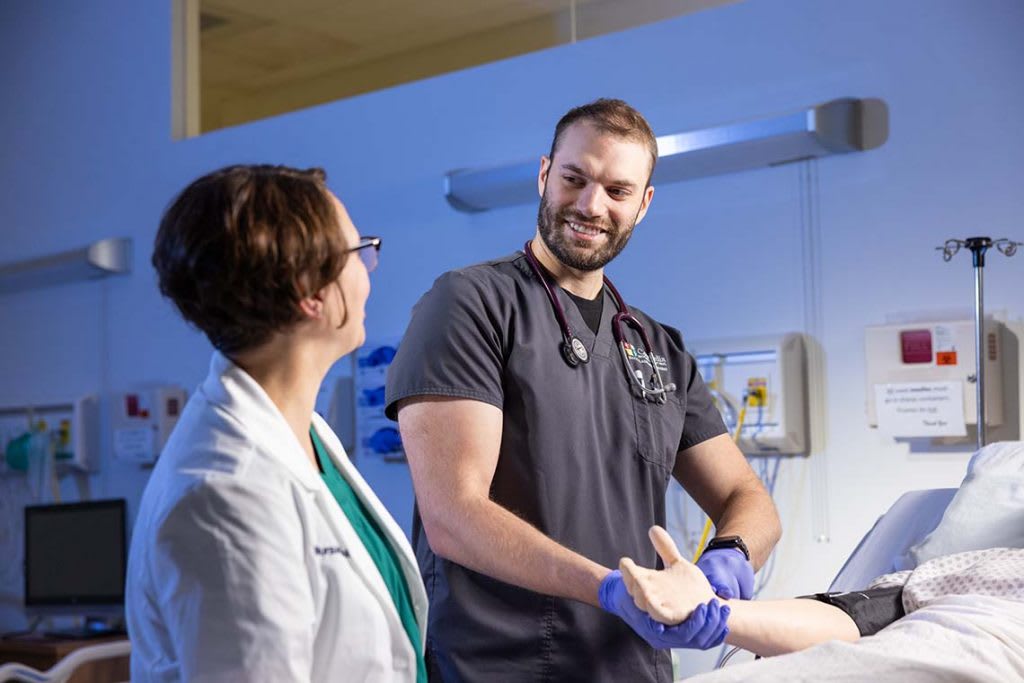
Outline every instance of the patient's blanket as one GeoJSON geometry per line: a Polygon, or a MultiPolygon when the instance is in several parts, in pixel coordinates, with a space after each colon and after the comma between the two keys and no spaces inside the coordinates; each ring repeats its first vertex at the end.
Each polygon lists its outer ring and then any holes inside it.
{"type": "Polygon", "coordinates": [[[922,564],[915,569],[882,576],[874,580],[868,588],[896,585],[904,585],[902,598],[905,611],[908,614],[941,598],[953,595],[984,595],[1024,601],[1024,549],[994,548],[984,550],[970,551],[936,558],[922,564]]]}
{"type": "Polygon", "coordinates": [[[1024,551],[1015,549],[992,549],[947,556],[926,562],[915,570],[879,577],[872,586],[904,584],[904,604],[909,614],[873,635],[851,643],[833,641],[796,653],[737,665],[689,679],[703,683],[720,683],[746,681],[867,681],[879,683],[1024,681],[1024,551]]]}

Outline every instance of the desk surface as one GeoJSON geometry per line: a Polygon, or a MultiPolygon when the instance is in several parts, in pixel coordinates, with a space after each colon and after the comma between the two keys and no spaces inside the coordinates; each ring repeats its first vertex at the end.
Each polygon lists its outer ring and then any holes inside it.
{"type": "Polygon", "coordinates": [[[48,637],[41,634],[28,634],[6,639],[0,639],[0,660],[9,653],[29,653],[43,655],[56,655],[60,658],[81,647],[126,639],[125,635],[115,636],[108,636],[84,639],[65,639],[48,637]]]}

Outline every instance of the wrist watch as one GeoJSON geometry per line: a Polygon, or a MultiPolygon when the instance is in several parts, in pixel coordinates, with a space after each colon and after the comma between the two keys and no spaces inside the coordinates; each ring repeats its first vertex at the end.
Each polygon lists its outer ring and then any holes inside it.
{"type": "Polygon", "coordinates": [[[741,551],[749,563],[750,559],[750,553],[745,543],[739,535],[727,535],[713,538],[706,546],[705,551],[713,550],[723,548],[735,548],[741,551]]]}

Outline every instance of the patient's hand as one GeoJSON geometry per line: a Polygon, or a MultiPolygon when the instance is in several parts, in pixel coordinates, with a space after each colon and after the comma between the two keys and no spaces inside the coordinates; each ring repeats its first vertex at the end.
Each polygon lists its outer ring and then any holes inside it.
{"type": "Polygon", "coordinates": [[[683,558],[666,530],[659,526],[653,526],[648,533],[666,568],[660,571],[639,567],[629,557],[621,558],[619,567],[628,591],[638,607],[650,614],[652,618],[665,624],[677,624],[688,618],[695,608],[715,597],[707,578],[700,569],[683,558]]]}

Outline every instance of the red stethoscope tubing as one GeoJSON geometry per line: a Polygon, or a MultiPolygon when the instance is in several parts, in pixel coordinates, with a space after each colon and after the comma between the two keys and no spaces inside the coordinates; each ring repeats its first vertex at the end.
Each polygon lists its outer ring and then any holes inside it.
{"type": "MultiPolygon", "coordinates": [[[[640,386],[645,395],[650,394],[661,396],[675,389],[675,384],[664,385],[656,363],[653,348],[648,335],[641,322],[630,313],[622,297],[607,276],[603,276],[603,283],[608,289],[616,305],[617,311],[612,320],[612,330],[614,338],[622,353],[628,375],[640,386]],[[623,325],[631,328],[639,334],[653,369],[658,386],[646,387],[629,371],[628,360],[625,356],[625,337],[622,329],[623,325]]],[[[579,341],[568,322],[564,309],[558,300],[549,281],[547,272],[540,263],[532,251],[531,240],[524,243],[524,252],[531,268],[542,284],[552,306],[563,336],[563,351],[570,365],[577,365],[569,356],[575,356],[578,362],[587,362],[589,359],[585,352],[582,356],[572,349],[579,341]]]]}

